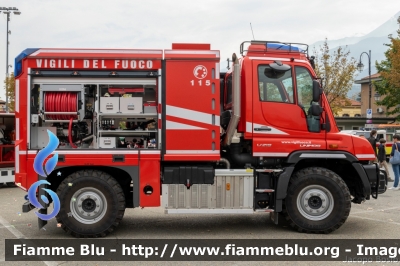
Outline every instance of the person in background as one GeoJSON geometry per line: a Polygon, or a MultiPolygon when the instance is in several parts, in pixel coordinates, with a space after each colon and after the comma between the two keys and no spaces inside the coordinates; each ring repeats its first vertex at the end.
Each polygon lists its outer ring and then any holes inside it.
{"type": "Polygon", "coordinates": [[[11,144],[11,142],[7,140],[6,141],[5,129],[6,131],[6,126],[4,124],[0,124],[0,144],[11,144]]]}
{"type": "MultiPolygon", "coordinates": [[[[368,139],[369,143],[370,142],[373,149],[375,153],[375,157],[377,157],[377,139],[376,141],[377,132],[376,130],[372,130],[370,133],[370,137],[368,139]]],[[[373,160],[375,161],[371,161],[373,162],[377,162],[377,159],[373,160]]]]}
{"type": "Polygon", "coordinates": [[[382,168],[382,166],[384,167],[387,174],[388,180],[388,181],[392,182],[394,181],[390,176],[390,174],[387,163],[386,162],[386,153],[385,146],[386,140],[382,138],[381,137],[380,142],[379,140],[380,144],[378,148],[378,157],[379,167],[382,168]]]}
{"type": "Polygon", "coordinates": [[[6,125],[0,124],[0,139],[4,139],[5,138],[5,134],[4,131],[6,127],[4,126],[6,125]]]}
{"type": "MultiPolygon", "coordinates": [[[[400,168],[400,164],[392,164],[392,166],[394,174],[394,182],[393,187],[392,187],[388,189],[395,190],[399,190],[399,182],[400,168]]],[[[398,135],[394,135],[393,137],[393,141],[394,143],[392,147],[391,156],[392,158],[394,155],[394,153],[396,149],[399,151],[400,151],[400,145],[399,140],[400,142],[400,136],[398,135]]]]}

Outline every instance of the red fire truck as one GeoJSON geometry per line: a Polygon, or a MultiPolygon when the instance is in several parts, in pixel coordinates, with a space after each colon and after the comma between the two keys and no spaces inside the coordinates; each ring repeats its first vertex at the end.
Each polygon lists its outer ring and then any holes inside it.
{"type": "MultiPolygon", "coordinates": [[[[269,211],[272,220],[277,224],[280,212],[297,231],[313,233],[329,233],[340,227],[348,217],[352,202],[359,204],[386,191],[386,174],[370,161],[375,158],[374,151],[367,140],[339,132],[333,115],[313,68],[314,58],[308,56],[308,45],[262,41],[242,42],[240,48],[241,58],[233,54],[229,71],[220,74],[220,51],[211,50],[210,44],[173,44],[171,49],[160,50],[118,49],[26,49],[16,59],[16,182],[25,191],[36,181],[45,179],[51,184],[47,187],[56,192],[62,205],[56,219],[66,232],[76,237],[102,237],[113,231],[120,223],[126,208],[147,207],[163,207],[166,214],[250,214],[269,211]],[[33,169],[34,156],[49,142],[48,130],[59,139],[57,167],[47,176],[38,176],[33,169]]],[[[30,211],[33,207],[28,201],[23,206],[24,213],[30,211]]],[[[45,193],[43,189],[38,189],[38,200],[45,193]]],[[[39,227],[47,223],[39,220],[39,227]]]]}

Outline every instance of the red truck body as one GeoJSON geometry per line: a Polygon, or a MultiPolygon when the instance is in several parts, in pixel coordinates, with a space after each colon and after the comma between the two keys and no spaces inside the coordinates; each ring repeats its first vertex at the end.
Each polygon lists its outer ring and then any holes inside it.
{"type": "MultiPolygon", "coordinates": [[[[339,132],[327,100],[319,86],[307,50],[301,50],[294,44],[272,44],[268,42],[252,41],[245,51],[241,45],[242,58],[233,57],[232,68],[226,73],[220,73],[220,51],[210,49],[210,44],[173,44],[169,50],[127,49],[26,49],[16,60],[16,181],[22,189],[27,190],[38,180],[45,179],[51,183],[48,187],[59,194],[62,208],[57,218],[65,230],[76,236],[103,236],[110,232],[111,224],[87,232],[73,223],[92,224],[90,208],[74,207],[68,192],[80,197],[80,192],[64,186],[68,181],[83,178],[96,182],[103,173],[115,181],[123,192],[124,208],[165,206],[167,213],[230,213],[271,212],[273,217],[282,212],[295,221],[295,226],[311,233],[314,220],[307,218],[308,209],[304,206],[303,219],[310,222],[310,227],[297,220],[288,207],[287,191],[291,189],[291,181],[301,177],[300,172],[314,170],[324,178],[332,178],[347,185],[346,200],[359,203],[385,190],[385,174],[368,162],[376,157],[367,140],[339,132]],[[46,177],[38,176],[33,166],[36,155],[48,143],[47,130],[53,132],[60,139],[60,146],[53,153],[59,155],[56,169],[46,177]],[[72,221],[63,212],[67,207],[85,213],[72,221]],[[127,141],[143,141],[143,148],[127,149],[127,141]],[[217,203],[206,202],[205,192],[214,193],[217,203]],[[137,129],[125,130],[120,123],[132,125],[137,129]],[[219,208],[218,197],[226,198],[219,208]],[[233,193],[230,199],[226,193],[233,193]]],[[[331,216],[317,218],[318,222],[332,225],[322,226],[320,231],[332,231],[341,225],[332,216],[346,216],[347,207],[343,207],[343,214],[332,212],[331,216]]],[[[99,189],[86,192],[103,199],[104,204],[109,201],[107,192],[99,189]]],[[[314,202],[324,201],[324,195],[332,201],[337,200],[334,189],[329,190],[314,202]]],[[[104,207],[103,217],[109,217],[111,211],[104,207]]],[[[33,207],[27,201],[23,211],[29,211],[33,207]]]]}

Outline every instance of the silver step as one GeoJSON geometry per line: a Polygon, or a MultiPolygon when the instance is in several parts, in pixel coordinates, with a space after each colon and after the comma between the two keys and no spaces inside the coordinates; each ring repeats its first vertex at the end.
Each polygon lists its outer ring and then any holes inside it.
{"type": "Polygon", "coordinates": [[[273,193],[274,191],[274,189],[256,189],[255,191],[258,193],[273,193]]]}
{"type": "Polygon", "coordinates": [[[255,212],[268,212],[269,213],[274,212],[274,209],[256,209],[255,212]]]}
{"type": "Polygon", "coordinates": [[[269,173],[278,172],[283,172],[283,169],[256,169],[256,172],[265,172],[269,173]]]}

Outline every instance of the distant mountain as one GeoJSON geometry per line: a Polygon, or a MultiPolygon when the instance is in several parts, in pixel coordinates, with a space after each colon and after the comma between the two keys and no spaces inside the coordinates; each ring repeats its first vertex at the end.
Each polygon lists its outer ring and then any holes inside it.
{"type": "MultiPolygon", "coordinates": [[[[368,53],[371,49],[371,74],[376,73],[375,62],[379,62],[385,59],[384,53],[387,51],[388,47],[383,44],[389,43],[388,35],[391,34],[396,37],[399,26],[396,19],[400,16],[400,12],[399,12],[376,29],[363,36],[356,36],[344,38],[336,40],[328,40],[329,47],[332,51],[341,46],[347,46],[347,48],[350,52],[350,57],[354,57],[358,62],[360,59],[360,55],[364,52],[368,53]]],[[[364,70],[360,73],[357,72],[356,80],[368,76],[368,57],[364,55],[362,57],[362,62],[364,65],[364,70]]],[[[350,97],[360,91],[360,85],[354,85],[347,95],[350,97]]],[[[309,46],[312,50],[314,46],[317,48],[322,45],[324,41],[319,41],[309,46]]]]}
{"type": "MultiPolygon", "coordinates": [[[[328,45],[329,43],[330,48],[336,48],[334,47],[349,45],[356,44],[361,41],[369,38],[382,37],[386,37],[387,40],[388,35],[391,34],[395,35],[398,28],[397,19],[400,15],[400,10],[398,13],[393,16],[387,21],[383,24],[371,32],[366,35],[360,36],[360,34],[358,33],[351,37],[348,37],[336,40],[328,40],[328,45]]],[[[319,41],[315,43],[310,46],[314,46],[318,47],[323,44],[324,41],[319,41]]]]}

